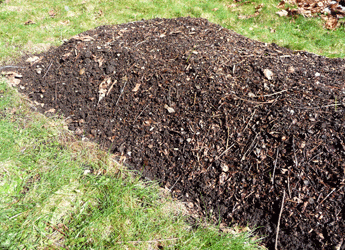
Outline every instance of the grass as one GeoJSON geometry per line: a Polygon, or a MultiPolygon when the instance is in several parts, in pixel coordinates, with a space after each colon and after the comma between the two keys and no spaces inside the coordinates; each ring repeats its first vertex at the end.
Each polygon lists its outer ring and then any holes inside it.
{"type": "MultiPolygon", "coordinates": [[[[24,99],[2,79],[0,83],[0,248],[9,249],[155,249],[162,247],[166,249],[257,249],[259,241],[252,237],[249,231],[242,232],[233,228],[224,230],[232,233],[221,232],[220,225],[215,225],[206,220],[197,219],[196,228],[185,222],[188,220],[187,212],[167,195],[163,194],[156,182],[143,182],[129,171],[116,164],[111,155],[102,151],[92,143],[77,141],[68,131],[61,117],[48,118],[32,111],[30,102],[24,99]]],[[[74,35],[101,25],[122,23],[158,17],[170,18],[183,16],[202,17],[251,38],[298,50],[304,50],[330,57],[345,57],[345,46],[344,25],[332,32],[323,28],[323,21],[319,18],[279,17],[276,13],[279,1],[271,0],[253,0],[243,4],[222,0],[215,1],[199,0],[148,0],[142,1],[126,0],[120,1],[98,0],[30,1],[13,0],[0,2],[0,65],[14,64],[24,54],[46,51],[50,46],[58,46],[74,35]],[[255,17],[244,19],[238,17],[255,14],[255,7],[264,4],[260,14],[255,17]]]]}
{"type": "Polygon", "coordinates": [[[8,3],[3,2],[0,6],[0,63],[5,64],[14,63],[17,58],[24,53],[31,53],[45,50],[50,46],[57,46],[62,44],[64,40],[84,31],[106,24],[115,24],[158,17],[170,18],[183,16],[202,17],[253,39],[276,44],[297,50],[303,50],[330,57],[345,57],[344,47],[345,41],[345,25],[341,25],[338,29],[330,31],[324,28],[324,22],[320,17],[312,18],[296,17],[280,17],[274,13],[280,10],[276,7],[280,0],[261,0],[243,1],[247,4],[235,3],[229,0],[210,1],[206,0],[163,0],[159,1],[155,0],[136,1],[132,0],[114,1],[105,0],[101,1],[90,0],[62,1],[35,1],[13,0],[8,3]],[[244,16],[253,14],[258,4],[263,4],[263,8],[258,16],[246,19],[239,19],[240,15],[244,16]],[[31,24],[24,24],[31,20],[31,24]]]}
{"type": "Polygon", "coordinates": [[[176,202],[163,193],[155,182],[144,182],[127,170],[116,164],[111,155],[99,149],[95,144],[78,141],[66,128],[60,117],[48,118],[30,110],[30,102],[23,100],[3,79],[0,83],[0,233],[0,249],[42,249],[46,247],[50,249],[149,249],[163,248],[170,249],[258,249],[257,240],[250,238],[250,232],[238,233],[221,233],[219,226],[204,223],[204,221],[197,222],[198,228],[194,229],[185,221],[188,219],[186,211],[177,207],[176,202]]]}

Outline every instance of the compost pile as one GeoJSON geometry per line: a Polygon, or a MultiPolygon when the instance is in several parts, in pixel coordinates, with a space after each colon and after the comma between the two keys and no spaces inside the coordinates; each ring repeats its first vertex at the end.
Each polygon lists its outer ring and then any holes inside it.
{"type": "Polygon", "coordinates": [[[61,46],[39,56],[26,65],[19,89],[33,99],[46,114],[63,114],[71,130],[81,137],[97,141],[105,148],[110,149],[119,159],[140,172],[147,178],[158,180],[162,186],[172,190],[176,197],[193,203],[195,208],[206,215],[213,215],[229,225],[234,223],[256,225],[258,235],[265,236],[264,242],[271,250],[274,246],[278,230],[278,249],[345,249],[345,208],[344,204],[345,166],[345,124],[344,105],[345,61],[341,59],[331,59],[301,51],[294,51],[284,48],[251,40],[204,19],[179,18],[146,20],[113,26],[102,26],[75,36],[61,46]]]}

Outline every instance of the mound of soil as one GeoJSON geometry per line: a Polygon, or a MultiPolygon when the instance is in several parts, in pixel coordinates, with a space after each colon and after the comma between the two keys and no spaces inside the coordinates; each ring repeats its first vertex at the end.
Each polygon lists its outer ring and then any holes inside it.
{"type": "Polygon", "coordinates": [[[345,166],[345,122],[344,105],[345,61],[341,59],[330,59],[301,51],[295,51],[251,40],[204,19],[179,18],[146,20],[113,26],[102,26],[74,37],[59,47],[41,55],[22,71],[23,77],[19,89],[39,104],[45,113],[58,112],[65,116],[71,130],[82,137],[97,141],[147,178],[159,180],[162,186],[169,188],[180,199],[192,201],[197,209],[206,215],[211,214],[229,224],[256,225],[268,248],[273,249],[278,231],[278,249],[345,249],[345,208],[344,204],[345,166]]]}

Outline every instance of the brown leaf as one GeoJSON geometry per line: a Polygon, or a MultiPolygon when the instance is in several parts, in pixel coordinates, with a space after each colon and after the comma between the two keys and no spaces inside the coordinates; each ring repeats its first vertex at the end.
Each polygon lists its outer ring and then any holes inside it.
{"type": "Polygon", "coordinates": [[[24,24],[27,25],[35,24],[35,22],[31,20],[26,21],[24,24]]]}
{"type": "Polygon", "coordinates": [[[326,29],[331,29],[329,30],[335,29],[338,23],[338,18],[331,16],[330,16],[326,22],[325,25],[326,29]]]}
{"type": "Polygon", "coordinates": [[[275,13],[278,14],[281,18],[283,16],[287,16],[288,15],[288,11],[287,11],[283,9],[284,10],[281,10],[275,13]]]}
{"type": "Polygon", "coordinates": [[[94,40],[94,38],[90,36],[87,35],[83,36],[76,35],[76,36],[71,37],[77,40],[84,41],[90,41],[94,40]]]}
{"type": "Polygon", "coordinates": [[[49,16],[54,17],[55,17],[56,13],[54,10],[51,10],[48,12],[49,16]]]}
{"type": "Polygon", "coordinates": [[[142,84],[138,83],[136,85],[132,90],[133,92],[137,92],[139,89],[141,85],[142,84]]]}
{"type": "Polygon", "coordinates": [[[71,22],[68,20],[64,21],[60,21],[61,24],[63,25],[67,25],[71,22]]]}
{"type": "Polygon", "coordinates": [[[279,5],[276,7],[281,9],[285,8],[285,1],[282,1],[278,4],[279,5]]]}

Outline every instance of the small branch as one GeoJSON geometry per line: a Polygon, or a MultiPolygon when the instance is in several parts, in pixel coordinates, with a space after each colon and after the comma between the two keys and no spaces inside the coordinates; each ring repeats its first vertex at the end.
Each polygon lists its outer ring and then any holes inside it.
{"type": "Polygon", "coordinates": [[[294,153],[295,161],[296,168],[298,168],[298,163],[296,155],[294,141],[294,136],[292,140],[293,142],[293,149],[294,153]]]}
{"type": "Polygon", "coordinates": [[[216,156],[216,160],[217,160],[223,155],[231,149],[235,144],[233,144],[225,150],[217,157],[216,156]]]}
{"type": "Polygon", "coordinates": [[[289,90],[281,90],[283,91],[279,91],[271,94],[268,94],[260,96],[254,96],[257,97],[267,97],[280,94],[285,92],[289,90]]]}
{"type": "Polygon", "coordinates": [[[322,201],[318,204],[316,208],[318,208],[320,204],[321,205],[333,192],[337,189],[335,188],[333,188],[333,189],[322,201]]]}
{"type": "Polygon", "coordinates": [[[291,193],[290,189],[289,176],[288,177],[288,187],[289,197],[291,200],[291,193]]]}
{"type": "Polygon", "coordinates": [[[253,101],[241,98],[233,94],[234,97],[240,100],[256,104],[269,104],[274,102],[276,100],[270,100],[265,102],[261,102],[253,101]]]}
{"type": "Polygon", "coordinates": [[[284,189],[282,203],[280,212],[278,220],[276,235],[275,246],[275,250],[279,249],[277,248],[278,240],[279,232],[281,217],[283,209],[285,197],[285,191],[284,189]]]}
{"type": "Polygon", "coordinates": [[[157,240],[143,241],[126,241],[126,242],[124,241],[116,242],[117,244],[132,243],[153,243],[166,241],[177,240],[180,238],[170,238],[168,239],[157,240]]]}
{"type": "Polygon", "coordinates": [[[242,132],[242,133],[246,130],[249,125],[249,124],[251,121],[254,115],[255,115],[256,109],[255,109],[251,116],[251,117],[247,123],[247,124],[243,131],[242,132]]]}
{"type": "Polygon", "coordinates": [[[135,119],[134,122],[135,124],[136,121],[140,116],[146,109],[149,105],[148,103],[144,108],[138,115],[135,119]]]}
{"type": "Polygon", "coordinates": [[[169,190],[170,193],[175,186],[181,177],[182,176],[180,176],[169,190]]]}
{"type": "Polygon", "coordinates": [[[318,109],[330,107],[336,106],[336,107],[340,106],[344,106],[344,103],[337,103],[333,104],[327,105],[316,107],[304,107],[294,106],[294,108],[303,109],[318,109]]]}
{"type": "Polygon", "coordinates": [[[245,153],[241,159],[241,161],[244,161],[246,157],[246,156],[249,151],[253,146],[255,142],[258,135],[259,134],[256,134],[254,139],[250,146],[245,153]]]}
{"type": "Polygon", "coordinates": [[[42,78],[44,78],[47,74],[52,64],[52,62],[51,62],[46,72],[42,78]]]}
{"type": "Polygon", "coordinates": [[[279,148],[277,148],[276,159],[274,164],[274,168],[272,178],[271,182],[272,180],[272,186],[274,183],[274,179],[276,167],[278,158],[279,148]]]}
{"type": "Polygon", "coordinates": [[[124,85],[120,92],[120,94],[116,103],[115,105],[116,107],[124,91],[124,89],[127,83],[127,81],[125,81],[124,85]]]}
{"type": "Polygon", "coordinates": [[[4,66],[0,67],[0,71],[6,68],[25,68],[27,67],[13,66],[8,65],[10,66],[4,66]]]}

